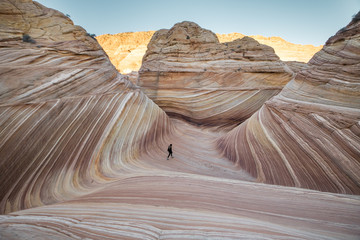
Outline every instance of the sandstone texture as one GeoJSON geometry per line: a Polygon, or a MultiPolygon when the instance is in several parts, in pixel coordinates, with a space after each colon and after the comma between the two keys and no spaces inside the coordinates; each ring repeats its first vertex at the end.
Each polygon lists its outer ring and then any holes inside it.
{"type": "Polygon", "coordinates": [[[294,61],[287,61],[285,62],[288,67],[295,73],[297,73],[303,70],[307,69],[308,65],[306,63],[294,61]]]}
{"type": "Polygon", "coordinates": [[[302,189],[277,187],[237,181],[221,181],[217,178],[204,178],[194,175],[181,176],[172,174],[160,176],[135,176],[116,182],[112,186],[88,195],[63,203],[20,211],[9,215],[0,216],[0,237],[7,239],[129,239],[286,239],[357,239],[359,235],[359,207],[360,201],[358,197],[317,192],[302,189]]]}
{"type": "Polygon", "coordinates": [[[356,194],[360,193],[360,84],[360,21],[355,18],[348,26],[329,39],[323,49],[314,56],[310,61],[307,68],[297,74],[296,78],[288,83],[279,95],[266,102],[260,110],[244,123],[230,132],[219,141],[219,147],[227,157],[247,171],[260,182],[314,189],[324,191],[356,194]]]}
{"type": "Polygon", "coordinates": [[[0,208],[1,214],[35,206],[59,202],[86,193],[103,182],[109,181],[117,175],[116,171],[126,159],[139,153],[139,147],[147,141],[153,141],[153,137],[167,131],[167,127],[159,129],[167,120],[165,113],[116,71],[96,40],[87,35],[86,31],[80,27],[76,26],[67,18],[63,14],[34,2],[33,1],[1,1],[0,76],[0,163],[0,208]],[[31,42],[22,40],[25,33],[32,38],[31,42]]]}
{"type": "Polygon", "coordinates": [[[174,25],[170,30],[163,29],[156,32],[150,42],[141,67],[137,83],[153,101],[166,111],[169,116],[173,116],[187,120],[197,124],[215,126],[224,126],[238,124],[239,120],[245,120],[261,107],[266,100],[279,93],[285,84],[293,77],[293,73],[287,65],[280,61],[271,47],[259,44],[256,40],[246,37],[227,43],[220,43],[214,33],[200,27],[194,22],[183,22],[174,25]]]}
{"type": "MultiPolygon", "coordinates": [[[[127,74],[133,71],[137,71],[141,68],[142,59],[145,54],[149,42],[155,31],[147,31],[143,32],[130,32],[114,34],[106,34],[98,36],[96,38],[107,54],[111,61],[118,71],[124,74],[127,74]]],[[[307,63],[315,53],[321,50],[322,46],[304,45],[290,43],[279,37],[266,37],[259,35],[251,35],[250,37],[262,44],[267,45],[273,48],[276,54],[283,61],[293,61],[307,63]]],[[[245,37],[245,35],[238,33],[230,33],[228,34],[216,34],[220,43],[229,42],[245,37]]]]}
{"type": "Polygon", "coordinates": [[[1,70],[0,95],[0,105],[41,102],[63,98],[91,95],[108,92],[117,92],[125,88],[128,83],[123,81],[111,65],[106,55],[96,40],[88,36],[85,30],[78,26],[74,26],[71,20],[58,11],[45,8],[36,2],[28,1],[1,1],[0,24],[1,29],[0,38],[1,53],[0,66],[1,70]]]}
{"type": "Polygon", "coordinates": [[[137,71],[141,68],[142,59],[147,49],[148,44],[155,31],[149,31],[145,32],[130,32],[114,34],[106,34],[95,37],[109,57],[112,63],[120,73],[127,74],[133,71],[137,71]]]}
{"type": "MultiPolygon", "coordinates": [[[[316,53],[321,50],[323,46],[304,45],[291,43],[286,41],[280,37],[266,37],[259,35],[252,35],[248,36],[254,39],[260,43],[266,45],[271,46],[282,61],[294,61],[307,63],[313,56],[316,53]]],[[[245,35],[238,33],[231,33],[229,34],[217,34],[220,42],[229,42],[245,36],[245,35]]]]}
{"type": "MultiPolygon", "coordinates": [[[[95,40],[86,34],[86,30],[76,26],[62,14],[29,0],[0,0],[0,193],[0,239],[200,239],[357,239],[360,234],[360,197],[356,196],[257,183],[255,177],[226,159],[217,149],[217,139],[222,139],[225,132],[196,126],[177,119],[172,119],[140,90],[128,81],[129,76],[120,75],[95,40]],[[166,160],[168,143],[173,143],[174,157],[166,160]]],[[[340,131],[332,131],[332,137],[342,136],[340,131]]],[[[328,126],[324,122],[319,124],[319,128],[328,126]]],[[[346,76],[352,71],[343,71],[346,76]]],[[[251,40],[249,44],[258,45],[251,40]]],[[[356,125],[351,131],[356,132],[356,125]]]]}

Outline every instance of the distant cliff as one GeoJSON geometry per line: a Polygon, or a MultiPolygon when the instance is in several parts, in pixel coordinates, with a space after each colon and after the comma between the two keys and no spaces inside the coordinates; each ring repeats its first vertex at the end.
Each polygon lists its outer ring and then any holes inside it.
{"type": "MultiPolygon", "coordinates": [[[[282,61],[294,61],[303,62],[307,63],[313,56],[316,52],[321,51],[322,45],[317,47],[312,45],[304,45],[291,43],[286,41],[280,37],[266,37],[259,35],[253,35],[248,37],[255,38],[259,43],[271,46],[282,61]]],[[[227,42],[235,40],[235,39],[244,37],[245,35],[238,33],[231,33],[229,34],[216,34],[220,42],[227,42]]]]}
{"type": "Polygon", "coordinates": [[[149,31],[145,32],[130,32],[114,34],[115,35],[108,34],[97,36],[96,38],[105,51],[109,57],[111,61],[118,71],[122,73],[128,73],[132,71],[138,71],[141,66],[142,59],[147,49],[148,44],[155,31],[149,31]]]}
{"type": "MultiPolygon", "coordinates": [[[[147,45],[155,31],[147,31],[145,32],[130,32],[114,34],[114,35],[109,34],[101,35],[96,38],[108,55],[111,61],[120,73],[128,73],[132,71],[138,71],[141,66],[142,59],[147,49],[147,45]]],[[[284,61],[289,61],[308,62],[317,51],[321,50],[322,46],[304,45],[290,43],[279,37],[266,37],[258,35],[250,36],[262,44],[270,46],[274,49],[276,54],[284,61]]],[[[216,34],[220,43],[232,41],[239,38],[243,38],[245,35],[238,33],[231,33],[227,34],[216,34]]]]}

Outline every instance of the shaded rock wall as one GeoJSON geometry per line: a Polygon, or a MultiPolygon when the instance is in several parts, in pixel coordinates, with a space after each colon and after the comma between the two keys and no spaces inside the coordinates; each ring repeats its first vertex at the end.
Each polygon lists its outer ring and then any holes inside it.
{"type": "Polygon", "coordinates": [[[223,152],[225,156],[249,172],[261,182],[314,189],[323,191],[358,194],[360,193],[360,127],[359,123],[360,117],[360,21],[355,19],[348,26],[329,39],[323,49],[311,59],[306,69],[298,73],[295,79],[289,82],[279,95],[266,102],[262,108],[248,120],[219,140],[218,145],[223,152]]]}
{"type": "Polygon", "coordinates": [[[203,29],[193,22],[183,22],[175,25],[169,30],[160,30],[156,32],[150,42],[140,70],[137,84],[143,89],[148,96],[171,116],[179,117],[198,124],[216,126],[231,126],[251,116],[267,100],[281,91],[282,87],[292,78],[293,73],[275,54],[272,48],[260,44],[252,38],[246,37],[227,43],[221,44],[213,32],[203,29]]]}

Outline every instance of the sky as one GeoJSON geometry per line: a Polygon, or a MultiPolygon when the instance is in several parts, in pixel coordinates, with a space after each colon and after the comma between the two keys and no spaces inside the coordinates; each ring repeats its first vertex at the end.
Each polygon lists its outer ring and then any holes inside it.
{"type": "Polygon", "coordinates": [[[360,0],[238,0],[36,0],[41,4],[68,14],[75,24],[81,26],[86,29],[88,33],[99,35],[106,34],[114,34],[124,32],[131,32],[157,30],[164,28],[168,29],[178,22],[187,21],[193,21],[203,28],[208,29],[215,33],[229,33],[236,32],[248,35],[278,36],[290,42],[300,44],[311,44],[317,46],[324,44],[326,40],[351,21],[352,16],[360,10],[360,0]]]}

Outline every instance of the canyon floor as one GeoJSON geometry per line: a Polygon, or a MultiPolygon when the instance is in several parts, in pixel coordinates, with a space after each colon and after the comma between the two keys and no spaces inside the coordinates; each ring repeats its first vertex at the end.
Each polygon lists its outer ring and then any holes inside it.
{"type": "Polygon", "coordinates": [[[243,171],[228,160],[221,156],[220,152],[216,150],[216,139],[221,136],[221,133],[215,129],[197,126],[193,125],[181,120],[175,119],[171,119],[175,129],[174,133],[170,137],[170,141],[173,145],[174,158],[170,158],[166,160],[168,154],[166,145],[163,149],[153,148],[148,152],[141,156],[141,161],[149,167],[155,167],[155,168],[173,172],[188,173],[200,175],[218,177],[228,179],[244,180],[249,181],[254,181],[254,178],[250,176],[247,172],[243,171]]]}
{"type": "Polygon", "coordinates": [[[170,119],[175,130],[166,140],[173,144],[174,158],[167,159],[166,145],[157,145],[140,155],[135,159],[129,160],[116,181],[102,185],[89,194],[56,204],[29,209],[0,216],[0,239],[6,239],[161,239],[306,239],[357,239],[360,234],[360,196],[355,196],[321,192],[298,188],[286,187],[255,183],[253,178],[222,157],[214,149],[215,141],[222,133],[213,129],[195,126],[177,119],[170,119]]]}

